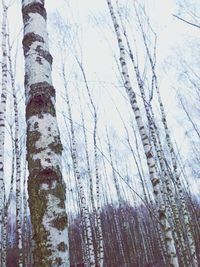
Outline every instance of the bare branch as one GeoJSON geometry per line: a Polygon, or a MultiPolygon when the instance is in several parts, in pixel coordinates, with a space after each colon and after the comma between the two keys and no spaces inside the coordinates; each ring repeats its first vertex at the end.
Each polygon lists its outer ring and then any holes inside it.
{"type": "Polygon", "coordinates": [[[182,18],[174,14],[173,15],[174,17],[190,25],[200,29],[200,25],[193,23],[182,18]]]}

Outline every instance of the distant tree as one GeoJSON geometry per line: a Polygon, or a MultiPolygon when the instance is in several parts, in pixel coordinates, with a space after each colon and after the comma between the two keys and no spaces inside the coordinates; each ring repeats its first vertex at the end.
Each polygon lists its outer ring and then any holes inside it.
{"type": "Polygon", "coordinates": [[[4,146],[5,144],[5,125],[6,115],[7,93],[7,31],[7,7],[4,1],[5,0],[2,0],[3,11],[2,18],[2,47],[1,45],[2,53],[1,71],[2,79],[1,87],[0,104],[0,265],[5,266],[6,262],[6,252],[5,248],[6,244],[6,240],[3,238],[7,235],[5,235],[5,227],[4,229],[5,222],[4,218],[5,212],[5,182],[4,184],[5,168],[4,164],[5,156],[4,146]]]}

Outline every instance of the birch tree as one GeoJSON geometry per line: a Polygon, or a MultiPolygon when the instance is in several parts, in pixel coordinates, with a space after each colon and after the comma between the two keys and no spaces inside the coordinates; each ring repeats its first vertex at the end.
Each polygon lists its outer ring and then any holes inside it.
{"type": "Polygon", "coordinates": [[[62,75],[64,82],[65,92],[66,96],[66,100],[70,125],[71,141],[71,154],[74,172],[74,175],[77,183],[78,193],[80,204],[81,217],[82,221],[84,236],[84,246],[86,246],[82,249],[86,250],[85,256],[86,256],[84,260],[86,265],[91,266],[95,266],[95,255],[93,243],[92,229],[91,226],[89,210],[87,205],[86,198],[83,185],[79,168],[78,155],[77,150],[77,146],[75,136],[75,132],[74,125],[72,117],[72,113],[70,103],[68,91],[67,82],[65,74],[65,66],[63,62],[62,69],[62,75]]]}
{"type": "Polygon", "coordinates": [[[2,73],[2,87],[0,99],[0,236],[0,264],[4,264],[1,266],[4,266],[5,260],[5,251],[6,250],[2,251],[3,246],[5,248],[4,240],[3,236],[4,226],[3,228],[4,222],[4,217],[3,219],[4,213],[5,194],[4,173],[5,168],[4,163],[4,155],[5,133],[5,123],[6,113],[7,91],[7,36],[6,32],[7,24],[6,26],[7,20],[7,7],[4,1],[5,0],[2,0],[3,11],[2,28],[2,65],[1,69],[2,73]]]}
{"type": "Polygon", "coordinates": [[[161,183],[158,176],[156,169],[156,163],[154,158],[152,149],[142,118],[141,114],[140,109],[137,102],[136,95],[133,89],[130,79],[125,53],[125,47],[123,43],[120,26],[119,25],[115,14],[114,9],[110,0],[107,0],[107,2],[111,16],[117,39],[120,53],[120,62],[126,90],[128,95],[133,112],[135,116],[141,139],[146,157],[150,177],[153,187],[155,199],[158,206],[159,219],[162,226],[163,233],[165,237],[165,243],[167,248],[167,252],[171,266],[179,266],[178,261],[177,255],[171,228],[167,216],[165,206],[163,200],[163,195],[161,183]]]}
{"type": "MultiPolygon", "coordinates": [[[[94,122],[93,138],[94,150],[94,163],[96,182],[96,189],[97,207],[95,211],[95,220],[97,224],[97,263],[99,267],[102,267],[103,265],[104,252],[103,249],[103,240],[102,229],[100,213],[101,208],[100,205],[100,177],[98,160],[97,141],[97,121],[98,123],[97,111],[91,94],[86,75],[82,62],[77,59],[77,62],[81,70],[81,72],[83,76],[84,81],[87,92],[91,106],[93,110],[93,114],[92,114],[94,122]]],[[[93,199],[93,190],[91,187],[91,196],[93,199]]],[[[92,187],[92,179],[90,183],[92,187]]]]}
{"type": "MultiPolygon", "coordinates": [[[[191,226],[191,221],[190,216],[187,209],[183,193],[182,184],[181,185],[180,175],[178,172],[178,167],[176,157],[175,149],[173,143],[171,139],[171,134],[168,126],[168,122],[163,102],[161,97],[159,85],[157,76],[156,71],[156,66],[154,62],[149,49],[148,46],[146,38],[139,15],[137,14],[142,34],[145,47],[150,64],[154,81],[156,91],[161,114],[161,117],[164,128],[166,141],[169,151],[170,154],[173,167],[173,173],[175,184],[177,188],[178,194],[180,200],[181,206],[181,213],[182,213],[186,231],[187,233],[187,237],[189,245],[189,248],[191,252],[191,256],[190,263],[188,264],[193,264],[194,266],[198,265],[196,253],[194,240],[192,235],[191,226]]],[[[180,233],[179,225],[180,221],[178,218],[178,210],[174,201],[174,197],[172,190],[170,185],[170,181],[168,181],[167,185],[169,189],[168,191],[171,197],[172,201],[172,208],[174,212],[175,221],[177,225],[177,229],[179,233],[179,237],[181,242],[184,247],[184,252],[186,258],[187,256],[186,252],[187,252],[183,239],[182,234],[183,233],[180,233]]]]}
{"type": "Polygon", "coordinates": [[[27,138],[27,155],[29,175],[28,181],[29,204],[31,215],[31,219],[33,230],[33,266],[64,266],[69,266],[68,243],[68,225],[65,207],[65,188],[62,176],[61,162],[62,146],[56,118],[55,105],[55,89],[52,84],[51,72],[52,64],[52,57],[49,52],[47,36],[46,19],[47,15],[44,5],[44,0],[22,0],[22,9],[24,28],[23,47],[25,59],[25,84],[26,106],[27,138]]]}
{"type": "Polygon", "coordinates": [[[17,101],[16,91],[16,87],[14,73],[12,60],[11,53],[12,48],[10,42],[10,38],[9,33],[7,33],[8,39],[8,53],[9,71],[11,83],[14,111],[14,125],[15,123],[14,138],[15,148],[13,152],[14,154],[15,152],[15,158],[14,156],[16,163],[15,162],[16,170],[16,224],[18,252],[18,263],[19,267],[23,266],[22,265],[22,239],[21,218],[21,160],[20,155],[19,134],[19,114],[18,109],[19,109],[17,101]]]}

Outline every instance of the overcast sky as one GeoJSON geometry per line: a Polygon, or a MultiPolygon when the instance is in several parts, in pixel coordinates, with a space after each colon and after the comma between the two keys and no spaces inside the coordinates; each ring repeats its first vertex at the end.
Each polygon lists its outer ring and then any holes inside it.
{"type": "MultiPolygon", "coordinates": [[[[123,130],[122,123],[119,118],[115,105],[117,105],[125,120],[129,121],[129,117],[123,115],[130,111],[127,107],[126,94],[122,88],[114,87],[119,84],[117,80],[117,68],[113,57],[114,53],[118,57],[118,49],[107,5],[105,0],[60,0],[54,1],[50,0],[46,0],[46,5],[48,17],[48,28],[51,52],[54,59],[53,72],[54,84],[58,91],[57,102],[58,109],[61,113],[64,104],[62,101],[60,77],[60,52],[59,43],[63,35],[63,27],[59,33],[56,23],[57,15],[61,16],[67,25],[67,30],[65,34],[66,41],[68,45],[66,51],[66,72],[72,73],[69,77],[69,84],[73,105],[74,117],[78,119],[80,114],[76,104],[77,98],[73,93],[77,78],[80,88],[82,88],[80,75],[73,75],[76,71],[77,65],[75,68],[74,54],[80,57],[81,54],[94,99],[101,117],[99,120],[99,127],[104,127],[107,123],[114,128],[119,136],[123,134],[123,130]]],[[[184,52],[189,59],[194,56],[189,48],[187,50],[187,44],[188,38],[195,38],[200,35],[199,30],[184,23],[173,17],[173,14],[177,14],[179,10],[175,0],[144,0],[145,8],[149,16],[152,25],[158,37],[157,50],[157,61],[159,80],[162,95],[174,139],[175,138],[182,153],[188,152],[189,146],[185,139],[185,131],[184,126],[180,127],[182,116],[177,106],[176,93],[179,86],[174,74],[175,70],[171,65],[176,64],[177,51],[184,52]]],[[[21,11],[20,1],[15,1],[9,10],[9,24],[12,40],[18,39],[16,37],[22,38],[22,35],[18,35],[22,28],[21,11]]],[[[17,80],[23,86],[23,57],[21,45],[21,40],[18,41],[18,47],[17,80]]],[[[144,61],[143,50],[140,41],[137,41],[138,54],[143,56],[139,59],[142,66],[144,61]]],[[[128,6],[135,0],[118,0],[119,4],[123,6],[128,6]]],[[[136,39],[139,39],[137,30],[133,29],[136,39]]],[[[130,13],[132,24],[134,29],[134,19],[130,13]]],[[[89,122],[87,127],[91,128],[89,122]]],[[[89,121],[90,115],[87,116],[89,121]]]]}

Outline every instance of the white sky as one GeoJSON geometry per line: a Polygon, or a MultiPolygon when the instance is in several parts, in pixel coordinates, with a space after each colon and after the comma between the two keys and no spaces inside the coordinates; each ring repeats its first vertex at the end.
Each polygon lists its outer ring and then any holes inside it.
{"type": "MultiPolygon", "coordinates": [[[[113,100],[120,110],[122,114],[127,114],[127,104],[122,97],[123,89],[118,91],[109,82],[116,83],[116,67],[113,67],[114,63],[112,56],[115,52],[118,56],[118,49],[115,37],[111,31],[113,28],[108,10],[106,1],[98,0],[93,1],[89,0],[84,1],[80,0],[64,1],[49,2],[46,2],[49,16],[51,19],[56,10],[65,19],[67,18],[69,24],[73,30],[74,24],[78,25],[77,34],[75,38],[78,37],[82,52],[85,67],[87,75],[89,81],[104,81],[102,87],[91,82],[91,89],[100,112],[104,109],[104,118],[98,123],[103,127],[106,123],[112,124],[119,137],[124,133],[122,125],[118,115],[109,95],[112,95],[113,100]],[[109,28],[108,23],[112,28],[109,28]],[[101,108],[103,102],[103,108],[101,108]]],[[[200,37],[200,31],[196,28],[190,26],[174,18],[171,14],[177,14],[178,12],[176,1],[172,0],[158,1],[160,0],[146,0],[143,1],[153,27],[156,32],[158,37],[157,54],[157,60],[160,87],[169,122],[173,135],[177,142],[181,152],[185,155],[188,153],[189,145],[185,136],[185,125],[180,125],[182,115],[177,107],[176,92],[179,85],[175,79],[174,68],[171,68],[167,65],[176,64],[175,58],[180,59],[176,55],[177,50],[181,49],[183,55],[187,46],[187,39],[200,37]]],[[[192,55],[192,50],[189,48],[186,54],[191,61],[192,55]]],[[[196,184],[193,184],[193,192],[198,193],[199,189],[196,184]]],[[[118,3],[126,6],[126,3],[131,1],[122,0],[118,3]]],[[[70,56],[66,60],[70,72],[70,56]]],[[[81,50],[77,48],[79,56],[81,50]]],[[[137,47],[140,55],[140,48],[137,47]]],[[[74,46],[69,48],[74,49],[74,46]]]]}
{"type": "MultiPolygon", "coordinates": [[[[82,49],[83,61],[88,79],[95,102],[102,117],[99,121],[99,126],[103,127],[107,123],[113,126],[116,130],[118,137],[124,132],[121,122],[111,99],[110,94],[123,115],[130,111],[122,95],[126,95],[121,88],[116,89],[113,85],[113,83],[117,84],[116,77],[116,73],[117,69],[112,54],[118,55],[118,50],[115,36],[112,32],[113,28],[107,6],[106,0],[75,0],[69,1],[59,0],[55,1],[51,0],[46,0],[46,5],[48,17],[48,27],[50,43],[50,48],[54,59],[53,72],[54,84],[57,89],[61,87],[59,72],[60,68],[59,64],[60,54],[59,48],[54,45],[58,43],[60,35],[56,34],[57,28],[52,26],[52,22],[55,18],[55,14],[60,14],[67,23],[70,29],[67,33],[66,40],[71,34],[76,40],[74,43],[67,48],[66,66],[68,73],[72,69],[76,69],[72,52],[76,51],[79,56],[82,49]],[[81,48],[76,44],[78,38],[81,48]],[[74,30],[78,32],[73,33],[74,30]],[[108,25],[111,25],[111,29],[108,25]]],[[[181,149],[182,153],[188,152],[188,145],[186,145],[184,124],[182,129],[176,120],[182,118],[180,111],[177,107],[176,94],[176,90],[178,86],[177,80],[175,80],[174,69],[170,67],[170,64],[174,64],[176,56],[176,50],[181,49],[183,54],[187,46],[186,42],[188,37],[199,38],[200,34],[199,30],[175,19],[172,14],[177,14],[178,10],[175,0],[143,0],[147,12],[154,29],[158,35],[157,56],[157,63],[159,70],[161,92],[174,138],[176,138],[178,145],[181,149]]],[[[9,24],[12,36],[14,40],[22,27],[20,0],[14,2],[9,11],[9,24]]],[[[75,118],[79,118],[79,114],[76,103],[77,99],[73,94],[75,83],[74,74],[68,78],[72,81],[70,87],[71,96],[73,103],[73,113],[75,118]]],[[[17,66],[18,83],[23,84],[23,60],[19,60],[17,66]]],[[[57,98],[58,110],[61,110],[64,104],[59,94],[57,98]]],[[[21,44],[21,40],[19,40],[19,57],[23,59],[21,44]]],[[[134,1],[119,0],[119,4],[125,5],[134,1]]],[[[192,58],[192,50],[188,49],[186,53],[188,58],[192,58]]],[[[137,47],[139,55],[143,53],[140,44],[137,47]]],[[[193,190],[199,191],[195,183],[193,190]]],[[[124,116],[125,120],[129,120],[129,117],[124,116]]],[[[141,58],[142,65],[145,60],[141,58]]],[[[81,79],[79,75],[78,79],[79,83],[81,79]]],[[[0,12],[2,12],[1,5],[0,12]]]]}

